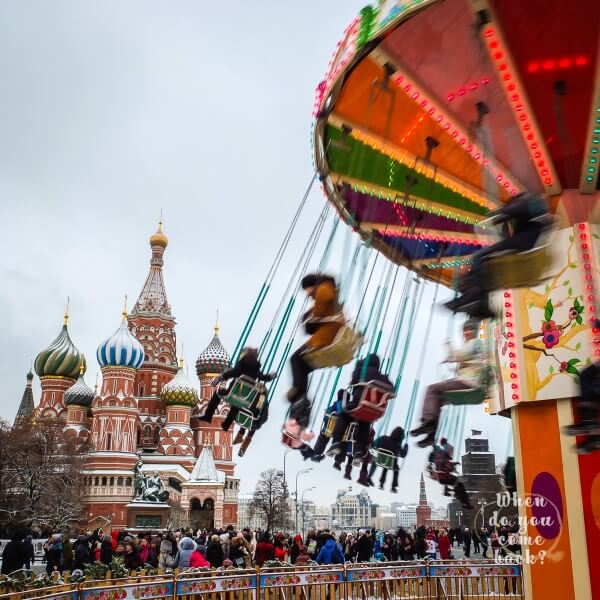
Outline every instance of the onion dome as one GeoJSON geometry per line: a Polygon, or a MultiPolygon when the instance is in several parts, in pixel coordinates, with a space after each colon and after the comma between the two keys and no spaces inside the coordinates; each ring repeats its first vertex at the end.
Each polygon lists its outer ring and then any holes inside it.
{"type": "Polygon", "coordinates": [[[176,375],[170,382],[163,386],[161,393],[161,397],[165,405],[176,405],[195,406],[199,400],[197,391],[186,375],[183,369],[183,361],[180,360],[179,369],[176,375]]]}
{"type": "Polygon", "coordinates": [[[59,334],[53,342],[45,349],[38,354],[35,360],[34,367],[36,372],[39,377],[53,376],[54,377],[63,377],[75,379],[78,377],[82,363],[85,373],[85,359],[73,343],[68,332],[68,314],[66,314],[64,320],[64,324],[59,334]]]}
{"type": "Polygon", "coordinates": [[[95,395],[91,388],[89,388],[85,382],[82,370],[77,381],[69,388],[65,392],[63,398],[63,402],[65,406],[72,405],[87,407],[91,406],[95,395]]]}
{"type": "Polygon", "coordinates": [[[125,311],[123,313],[123,319],[120,326],[113,335],[106,339],[97,349],[97,360],[101,367],[126,367],[136,369],[140,368],[144,360],[144,350],[142,345],[130,331],[127,322],[127,315],[125,311]]]}
{"type": "Polygon", "coordinates": [[[219,331],[219,327],[215,325],[214,332],[214,336],[211,342],[208,346],[199,356],[196,362],[196,371],[199,376],[209,374],[220,374],[228,368],[230,363],[230,357],[221,342],[218,335],[219,331]]]}
{"type": "Polygon", "coordinates": [[[160,221],[157,231],[151,236],[149,241],[151,246],[161,246],[162,248],[166,248],[168,244],[168,237],[164,234],[162,221],[160,221]]]}

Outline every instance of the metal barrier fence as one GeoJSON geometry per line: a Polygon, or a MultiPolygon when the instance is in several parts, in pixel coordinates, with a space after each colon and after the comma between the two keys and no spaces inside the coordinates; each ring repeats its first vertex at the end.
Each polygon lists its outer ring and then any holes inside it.
{"type": "Polygon", "coordinates": [[[67,584],[0,595],[3,600],[223,600],[495,600],[501,598],[508,600],[524,600],[520,565],[500,565],[490,561],[412,561],[300,567],[290,566],[272,567],[256,570],[208,571],[185,573],[176,575],[140,576],[102,581],[90,581],[79,584],[67,584]]]}

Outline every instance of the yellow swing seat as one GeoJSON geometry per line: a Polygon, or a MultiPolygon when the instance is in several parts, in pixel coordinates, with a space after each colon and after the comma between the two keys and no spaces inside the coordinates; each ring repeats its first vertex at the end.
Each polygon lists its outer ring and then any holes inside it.
{"type": "Polygon", "coordinates": [[[362,336],[346,325],[342,325],[338,331],[332,343],[325,347],[307,351],[304,354],[304,360],[314,369],[319,369],[333,367],[340,367],[352,361],[358,348],[362,342],[362,336]]]}
{"type": "Polygon", "coordinates": [[[548,267],[553,262],[549,244],[544,245],[523,252],[492,255],[484,259],[481,264],[482,275],[485,288],[489,291],[505,289],[512,289],[526,287],[533,287],[548,278],[548,267]]]}
{"type": "Polygon", "coordinates": [[[336,413],[331,413],[333,414],[328,415],[324,421],[321,433],[330,439],[332,437],[337,422],[338,416],[336,413]]]}

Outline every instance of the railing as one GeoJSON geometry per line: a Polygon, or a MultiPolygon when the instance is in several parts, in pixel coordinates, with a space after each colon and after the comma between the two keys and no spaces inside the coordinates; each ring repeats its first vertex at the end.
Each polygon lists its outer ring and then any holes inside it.
{"type": "Polygon", "coordinates": [[[524,600],[520,567],[516,565],[500,565],[490,561],[408,561],[338,565],[282,566],[240,570],[183,572],[177,575],[133,576],[121,579],[89,581],[1,594],[2,600],[56,599],[61,600],[379,600],[499,600],[524,600]]]}

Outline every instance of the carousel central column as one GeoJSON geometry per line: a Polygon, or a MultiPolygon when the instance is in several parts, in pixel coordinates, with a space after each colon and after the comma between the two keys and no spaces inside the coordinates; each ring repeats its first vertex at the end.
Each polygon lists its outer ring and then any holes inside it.
{"type": "MultiPolygon", "coordinates": [[[[578,223],[555,233],[552,245],[556,261],[551,270],[549,279],[537,287],[499,292],[496,299],[502,309],[502,323],[496,332],[496,349],[502,382],[495,411],[510,409],[513,427],[518,494],[511,503],[518,503],[525,592],[527,599],[560,598],[582,600],[600,597],[600,579],[590,574],[600,572],[600,554],[593,548],[600,526],[600,452],[585,454],[576,452],[575,443],[581,446],[585,439],[566,436],[562,429],[578,418],[573,400],[579,396],[579,373],[591,362],[600,359],[600,347],[597,343],[598,330],[595,325],[599,268],[597,254],[600,249],[600,226],[578,223]]],[[[502,518],[502,508],[498,507],[498,517],[502,518]]]]}

